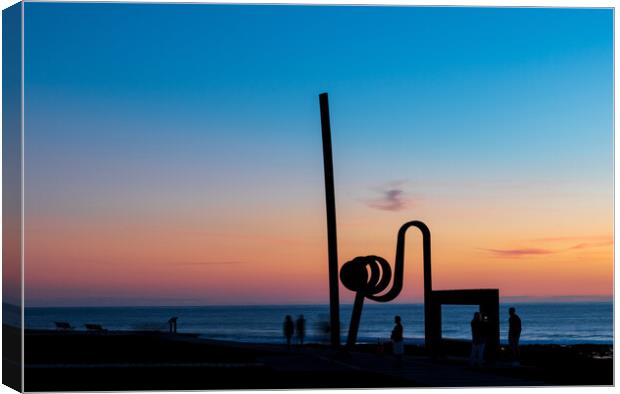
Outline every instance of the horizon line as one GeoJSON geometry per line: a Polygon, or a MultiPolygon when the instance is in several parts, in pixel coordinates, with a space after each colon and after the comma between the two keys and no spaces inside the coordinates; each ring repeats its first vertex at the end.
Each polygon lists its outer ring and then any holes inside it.
{"type": "MultiPolygon", "coordinates": [[[[135,308],[143,307],[146,308],[155,308],[159,307],[163,308],[184,307],[182,308],[205,307],[273,307],[298,306],[330,306],[328,301],[317,303],[271,303],[251,304],[247,303],[229,304],[211,304],[207,303],[201,304],[172,304],[168,303],[156,304],[116,304],[98,305],[94,304],[88,305],[45,305],[37,304],[30,306],[22,305],[22,306],[6,302],[3,302],[3,307],[4,305],[27,309],[42,308],[135,308]]],[[[569,295],[567,296],[512,296],[500,297],[500,303],[505,303],[510,302],[518,304],[527,303],[534,303],[557,302],[561,303],[614,302],[614,295],[589,295],[573,296],[569,295]]],[[[391,302],[390,305],[424,305],[423,300],[408,302],[391,302]]],[[[354,303],[340,303],[341,306],[352,306],[354,303]]]]}

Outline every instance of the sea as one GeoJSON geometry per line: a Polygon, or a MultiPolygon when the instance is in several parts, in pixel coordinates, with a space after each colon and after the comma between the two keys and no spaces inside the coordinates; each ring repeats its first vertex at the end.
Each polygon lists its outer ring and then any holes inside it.
{"type": "MultiPolygon", "coordinates": [[[[174,316],[178,317],[178,332],[197,333],[202,337],[212,339],[259,343],[283,343],[282,327],[285,316],[290,315],[294,319],[303,314],[306,320],[306,343],[325,343],[329,341],[326,326],[329,320],[329,305],[262,305],[257,306],[133,307],[47,307],[25,309],[25,326],[31,329],[55,329],[54,321],[66,321],[78,329],[83,329],[85,323],[97,323],[110,330],[167,330],[167,320],[174,316]]],[[[507,343],[508,307],[515,307],[523,326],[521,344],[613,344],[613,302],[563,302],[559,303],[522,303],[502,304],[500,314],[501,343],[507,343]]],[[[406,343],[424,343],[423,304],[385,304],[369,303],[364,306],[357,340],[365,344],[388,341],[395,315],[401,315],[406,343]]],[[[444,338],[467,340],[471,338],[470,323],[477,306],[442,306],[442,334],[444,338]]],[[[341,305],[341,338],[345,341],[352,309],[352,305],[341,305]]]]}

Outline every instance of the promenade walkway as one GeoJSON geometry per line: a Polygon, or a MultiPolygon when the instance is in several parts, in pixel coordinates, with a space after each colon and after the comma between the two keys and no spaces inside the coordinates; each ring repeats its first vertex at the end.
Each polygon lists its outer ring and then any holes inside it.
{"type": "Polygon", "coordinates": [[[314,371],[318,372],[333,371],[359,370],[382,374],[410,381],[412,386],[445,387],[507,386],[545,386],[543,382],[522,379],[501,374],[502,366],[479,368],[470,367],[465,359],[432,360],[426,357],[417,356],[406,356],[401,365],[396,365],[393,358],[389,355],[379,355],[363,352],[350,352],[341,354],[314,349],[303,349],[299,351],[294,350],[287,354],[278,354],[259,358],[260,363],[279,371],[314,371]]]}
{"type": "Polygon", "coordinates": [[[466,359],[455,358],[435,360],[421,356],[405,356],[401,366],[395,365],[394,358],[389,354],[382,355],[366,352],[348,351],[335,351],[323,348],[307,347],[299,348],[293,345],[288,351],[285,345],[211,341],[215,344],[223,344],[227,346],[258,350],[264,354],[257,358],[258,362],[276,371],[285,372],[332,372],[357,370],[381,374],[401,379],[410,383],[410,387],[437,387],[518,386],[528,387],[545,386],[544,382],[530,380],[514,377],[501,373],[505,366],[473,368],[468,365],[466,359]]]}
{"type": "Polygon", "coordinates": [[[499,368],[492,367],[486,368],[473,368],[468,366],[466,360],[432,360],[426,357],[419,357],[409,356],[404,358],[402,364],[398,366],[394,364],[394,359],[388,355],[383,356],[367,353],[351,353],[351,359],[342,362],[352,367],[410,380],[420,386],[441,387],[509,386],[544,386],[543,382],[530,381],[498,374],[499,368]]]}

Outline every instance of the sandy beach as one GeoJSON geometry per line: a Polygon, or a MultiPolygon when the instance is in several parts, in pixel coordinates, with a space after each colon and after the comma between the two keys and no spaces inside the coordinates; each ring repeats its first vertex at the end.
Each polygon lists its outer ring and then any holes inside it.
{"type": "Polygon", "coordinates": [[[431,359],[420,346],[407,346],[403,365],[396,366],[388,348],[381,352],[373,345],[361,345],[349,351],[335,351],[326,346],[309,344],[301,348],[294,347],[289,349],[284,345],[255,344],[217,341],[200,338],[196,335],[140,331],[86,332],[82,331],[26,330],[25,353],[25,389],[29,391],[209,389],[351,388],[414,387],[587,385],[613,385],[613,348],[607,345],[531,345],[522,347],[521,367],[511,367],[506,349],[501,350],[496,361],[479,369],[467,366],[468,342],[445,341],[440,357],[431,359]]]}

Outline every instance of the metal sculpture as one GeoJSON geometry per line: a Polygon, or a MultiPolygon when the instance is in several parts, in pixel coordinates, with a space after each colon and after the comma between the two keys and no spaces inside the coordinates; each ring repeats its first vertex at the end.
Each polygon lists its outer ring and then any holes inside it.
{"type": "MultiPolygon", "coordinates": [[[[404,269],[405,234],[410,227],[417,227],[423,233],[423,256],[425,268],[430,264],[430,232],[427,226],[421,221],[413,221],[403,224],[398,232],[393,281],[390,265],[383,257],[373,256],[357,257],[343,265],[340,272],[341,281],[346,288],[356,293],[346,346],[352,347],[356,342],[363,304],[365,298],[379,302],[390,302],[399,295],[403,285],[404,269]],[[392,286],[385,294],[379,294],[385,291],[392,280],[392,286]]],[[[427,278],[425,269],[425,284],[427,278]]]]}
{"type": "Polygon", "coordinates": [[[334,183],[330,120],[329,111],[328,96],[326,92],[319,95],[322,134],[324,166],[325,189],[327,220],[328,256],[329,293],[330,297],[330,325],[331,341],[332,347],[337,348],[340,346],[339,294],[338,273],[337,236],[334,183]]]}
{"type": "Polygon", "coordinates": [[[425,346],[433,355],[440,351],[441,335],[441,305],[478,305],[482,315],[487,317],[489,329],[488,347],[487,356],[492,358],[499,343],[499,289],[491,289],[443,290],[437,291],[432,290],[431,254],[431,235],[430,230],[422,221],[410,221],[401,226],[398,232],[393,280],[390,265],[386,260],[378,256],[357,257],[343,265],[340,273],[341,281],[346,288],[356,293],[346,346],[351,347],[355,345],[365,297],[376,302],[389,302],[396,298],[402,289],[404,276],[405,238],[407,230],[411,227],[417,227],[422,233],[424,289],[424,306],[425,346]],[[386,290],[391,280],[393,285],[387,292],[380,294],[386,290]]]}
{"type": "MultiPolygon", "coordinates": [[[[355,258],[343,265],[340,274],[340,279],[346,288],[356,293],[347,342],[347,346],[353,346],[356,341],[365,298],[379,302],[387,302],[396,298],[402,289],[404,276],[404,264],[405,234],[410,227],[417,227],[422,234],[424,290],[424,307],[425,347],[433,354],[438,354],[441,341],[441,305],[478,305],[483,316],[488,318],[489,336],[487,340],[487,355],[492,358],[499,344],[499,289],[437,290],[432,290],[431,259],[431,236],[429,228],[422,221],[410,221],[401,226],[398,232],[393,278],[389,263],[382,257],[372,255],[355,258]],[[386,291],[390,281],[393,287],[386,291]]],[[[319,94],[323,145],[328,246],[328,271],[329,275],[331,343],[333,347],[340,347],[339,293],[335,201],[330,119],[327,93],[319,94]]]]}

